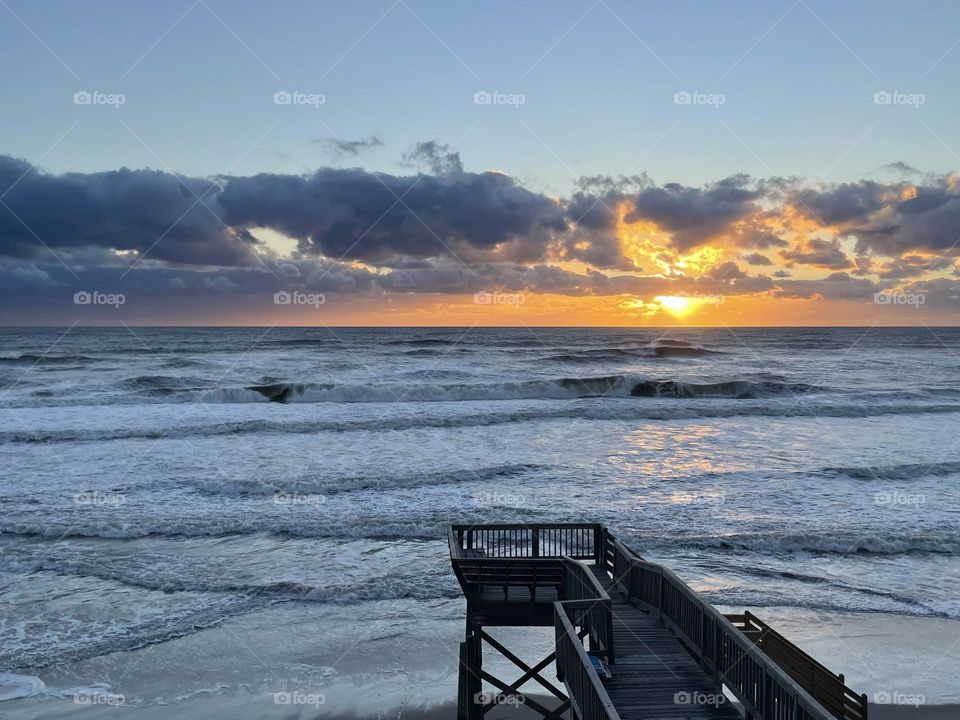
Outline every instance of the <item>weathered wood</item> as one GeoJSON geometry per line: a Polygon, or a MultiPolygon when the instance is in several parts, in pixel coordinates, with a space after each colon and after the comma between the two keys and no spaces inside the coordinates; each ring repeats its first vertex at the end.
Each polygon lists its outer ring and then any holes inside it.
{"type": "MultiPolygon", "coordinates": [[[[482,638],[524,671],[520,679],[509,685],[479,668],[478,645],[469,646],[478,675],[512,697],[529,680],[538,680],[559,699],[564,695],[544,679],[541,672],[555,656],[558,678],[564,683],[575,720],[630,720],[634,718],[697,718],[722,720],[742,717],[722,692],[724,687],[737,698],[748,718],[768,720],[866,720],[866,699],[845,686],[844,681],[749,613],[724,617],[667,568],[646,561],[598,523],[561,525],[453,525],[448,534],[451,563],[467,599],[467,635],[477,644],[482,638]],[[516,654],[482,630],[489,625],[554,625],[556,651],[533,667],[521,662],[516,654]],[[591,654],[609,661],[614,678],[602,684],[583,645],[583,637],[588,639],[591,654]]],[[[526,704],[545,717],[557,718],[566,706],[552,710],[530,701],[526,704]]],[[[478,718],[477,707],[458,711],[459,720],[478,718]]],[[[461,675],[460,702],[467,701],[464,690],[470,688],[461,675]]]]}
{"type": "Polygon", "coordinates": [[[539,673],[554,660],[556,653],[551,653],[534,667],[530,667],[497,640],[482,630],[479,635],[498,651],[525,672],[520,678],[510,685],[513,690],[520,689],[529,679],[534,679],[559,699],[563,701],[568,700],[566,696],[539,673]]]}
{"type": "Polygon", "coordinates": [[[788,639],[747,610],[738,614],[726,614],[727,618],[793,679],[812,695],[839,720],[866,720],[868,707],[865,695],[859,695],[846,685],[843,674],[835,674],[824,665],[792,643],[788,639]]]}

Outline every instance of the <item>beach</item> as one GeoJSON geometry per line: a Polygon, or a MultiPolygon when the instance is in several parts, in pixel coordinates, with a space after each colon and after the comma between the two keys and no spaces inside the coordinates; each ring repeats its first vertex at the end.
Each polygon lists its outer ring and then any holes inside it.
{"type": "MultiPolygon", "coordinates": [[[[956,331],[877,329],[868,336],[845,329],[652,330],[198,329],[86,329],[49,348],[58,330],[3,329],[1,442],[9,462],[0,480],[0,592],[4,602],[0,663],[0,715],[14,719],[115,717],[118,711],[137,717],[452,718],[465,606],[448,561],[445,533],[448,522],[603,522],[654,562],[664,563],[725,612],[752,611],[869,696],[872,718],[955,718],[960,697],[960,637],[958,489],[956,331]]],[[[500,629],[506,638],[519,632],[534,661],[553,647],[549,630],[500,629]]],[[[523,707],[502,707],[492,716],[522,717],[523,707]]]]}

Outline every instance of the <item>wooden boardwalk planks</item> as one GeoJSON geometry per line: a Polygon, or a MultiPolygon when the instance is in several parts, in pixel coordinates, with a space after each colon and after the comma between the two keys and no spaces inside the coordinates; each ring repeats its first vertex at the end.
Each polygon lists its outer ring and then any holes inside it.
{"type": "Polygon", "coordinates": [[[604,686],[622,720],[684,719],[689,720],[738,720],[742,717],[692,657],[658,619],[625,602],[605,570],[591,565],[592,571],[611,598],[616,659],[611,668],[613,679],[605,682],[604,686]]]}

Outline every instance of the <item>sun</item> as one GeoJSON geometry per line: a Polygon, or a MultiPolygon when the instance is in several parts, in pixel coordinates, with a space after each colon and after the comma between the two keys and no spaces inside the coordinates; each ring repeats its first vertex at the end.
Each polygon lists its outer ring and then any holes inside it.
{"type": "Polygon", "coordinates": [[[654,299],[659,305],[671,313],[679,317],[690,313],[697,304],[692,298],[680,296],[655,296],[654,299]]]}

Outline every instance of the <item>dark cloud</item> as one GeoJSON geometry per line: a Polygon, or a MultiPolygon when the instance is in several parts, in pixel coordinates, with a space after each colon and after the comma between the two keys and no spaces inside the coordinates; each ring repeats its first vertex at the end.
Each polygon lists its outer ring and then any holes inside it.
{"type": "Polygon", "coordinates": [[[954,266],[955,259],[945,257],[928,257],[914,254],[910,254],[892,260],[875,271],[881,279],[897,279],[918,277],[930,272],[940,271],[954,266]]]}
{"type": "Polygon", "coordinates": [[[355,169],[323,169],[309,176],[269,175],[229,179],[218,198],[228,224],[235,227],[268,226],[300,241],[303,252],[329,257],[378,262],[400,257],[413,258],[450,257],[473,260],[479,252],[493,253],[503,244],[521,245],[514,254],[525,259],[541,258],[553,234],[566,230],[563,208],[555,201],[520,187],[510,177],[497,173],[461,173],[442,175],[402,176],[374,174],[355,169]]]}
{"type": "Polygon", "coordinates": [[[814,238],[790,250],[781,250],[780,255],[786,260],[792,263],[806,264],[831,269],[843,269],[854,265],[840,247],[838,242],[814,238]]]}
{"type": "Polygon", "coordinates": [[[321,142],[335,156],[348,156],[357,157],[364,151],[376,147],[382,147],[384,144],[381,138],[376,135],[372,135],[366,138],[355,140],[348,140],[336,138],[319,139],[315,142],[321,142]]]}
{"type": "Polygon", "coordinates": [[[765,250],[777,247],[789,247],[789,242],[773,233],[770,228],[761,222],[765,215],[769,215],[768,221],[776,219],[775,213],[765,213],[760,215],[753,217],[742,223],[738,223],[733,229],[731,237],[737,246],[746,249],[752,249],[765,250]]]}
{"type": "MultiPolygon", "coordinates": [[[[497,289],[582,296],[735,295],[772,292],[779,297],[857,299],[875,291],[877,281],[932,283],[956,267],[960,234],[960,192],[956,178],[925,176],[922,184],[861,182],[805,188],[796,178],[757,180],[738,175],[701,187],[656,184],[646,176],[584,178],[568,198],[555,198],[529,190],[501,172],[466,172],[458,154],[439,142],[423,142],[409,150],[404,162],[422,172],[405,175],[326,167],[304,175],[262,174],[246,177],[190,178],[149,169],[50,175],[20,160],[0,155],[0,295],[69,307],[73,291],[87,289],[164,299],[256,297],[292,287],[335,295],[375,297],[386,293],[458,294],[497,289]],[[622,222],[651,222],[671,238],[661,257],[651,250],[653,262],[670,268],[677,255],[714,240],[729,254],[697,277],[673,273],[641,275],[620,235],[622,222]],[[834,271],[818,280],[794,280],[786,269],[752,276],[747,270],[778,265],[777,261],[834,271]],[[255,236],[264,227],[298,241],[293,257],[280,258],[255,236]],[[823,228],[810,237],[811,220],[823,228]],[[790,228],[798,213],[805,220],[790,228]]],[[[348,155],[372,142],[356,139],[337,149],[348,155]]],[[[944,296],[956,289],[954,283],[929,286],[944,296]]]]}
{"type": "Polygon", "coordinates": [[[773,265],[773,261],[767,256],[760,253],[752,253],[744,258],[748,264],[756,266],[768,266],[773,265]]]}
{"type": "Polygon", "coordinates": [[[883,169],[892,171],[904,175],[923,175],[922,171],[907,163],[902,161],[895,161],[887,164],[883,166],[883,169]]]}
{"type": "Polygon", "coordinates": [[[895,183],[887,185],[865,180],[855,183],[846,183],[824,190],[808,191],[797,196],[794,201],[798,210],[826,226],[832,226],[839,234],[857,238],[857,253],[873,253],[894,257],[914,250],[957,256],[960,242],[960,184],[955,176],[931,178],[924,184],[895,183]]]}
{"type": "Polygon", "coordinates": [[[642,189],[638,194],[630,199],[631,209],[626,218],[628,222],[647,220],[654,222],[661,229],[670,234],[673,246],[681,252],[685,252],[731,231],[733,223],[746,218],[756,210],[755,202],[763,196],[760,190],[750,187],[750,177],[743,175],[734,175],[702,188],[690,187],[672,183],[659,187],[653,186],[642,189]]]}
{"type": "Polygon", "coordinates": [[[52,175],[40,172],[21,160],[0,155],[0,194],[4,197],[0,210],[0,254],[12,257],[50,259],[50,249],[91,247],[150,254],[152,258],[173,263],[239,266],[257,263],[247,245],[256,242],[248,233],[225,226],[215,203],[219,186],[215,181],[188,178],[158,171],[124,169],[101,173],[52,175]]]}
{"type": "Polygon", "coordinates": [[[883,288],[879,285],[867,279],[859,279],[851,278],[847,273],[839,272],[822,279],[812,280],[779,280],[774,295],[783,298],[802,299],[867,300],[883,288]]]}
{"type": "Polygon", "coordinates": [[[890,186],[868,180],[863,180],[856,183],[844,183],[825,190],[805,189],[793,196],[792,201],[798,211],[825,225],[841,225],[852,222],[860,222],[885,206],[884,196],[890,192],[890,186]]]}
{"type": "Polygon", "coordinates": [[[452,151],[448,145],[432,141],[423,141],[415,144],[403,157],[405,166],[418,167],[424,166],[431,172],[437,175],[459,174],[463,172],[463,165],[459,153],[452,151]]]}
{"type": "Polygon", "coordinates": [[[706,276],[718,280],[735,280],[747,277],[747,274],[738,266],[736,262],[730,261],[715,266],[711,268],[706,272],[706,276]]]}

